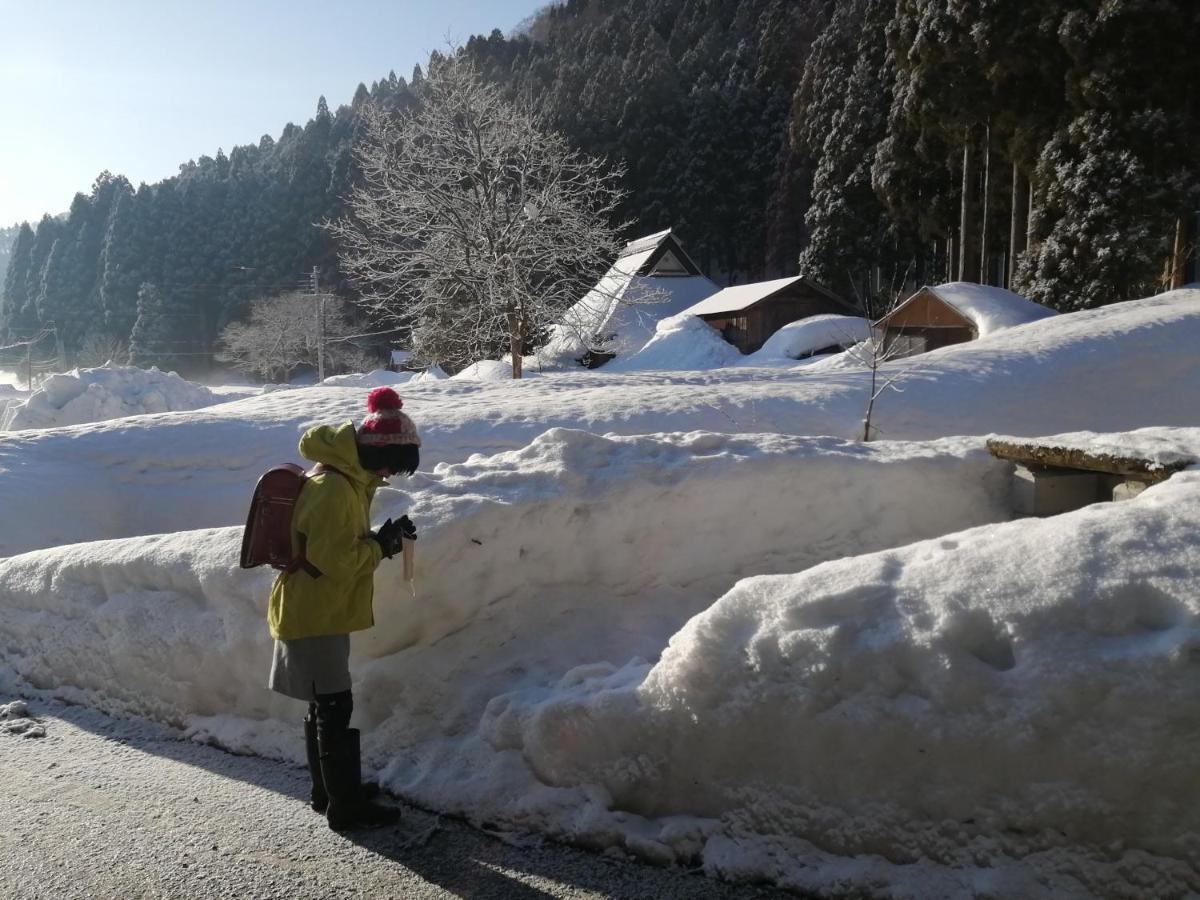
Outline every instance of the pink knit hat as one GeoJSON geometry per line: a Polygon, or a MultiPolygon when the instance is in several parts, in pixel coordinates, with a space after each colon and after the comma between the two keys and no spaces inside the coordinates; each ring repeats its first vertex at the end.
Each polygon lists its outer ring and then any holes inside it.
{"type": "Polygon", "coordinates": [[[364,419],[357,432],[357,442],[363,445],[380,447],[406,444],[420,446],[421,442],[414,423],[401,409],[403,402],[399,395],[391,387],[380,387],[371,391],[367,400],[368,414],[364,419]]]}

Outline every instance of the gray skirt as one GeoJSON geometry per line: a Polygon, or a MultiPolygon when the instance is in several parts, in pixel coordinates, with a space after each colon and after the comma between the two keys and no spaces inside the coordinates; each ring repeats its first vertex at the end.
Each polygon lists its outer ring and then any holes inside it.
{"type": "Polygon", "coordinates": [[[276,640],[268,686],[276,692],[305,701],[313,701],[317,694],[330,694],[351,690],[351,680],[349,668],[350,634],[321,636],[290,640],[276,640]]]}

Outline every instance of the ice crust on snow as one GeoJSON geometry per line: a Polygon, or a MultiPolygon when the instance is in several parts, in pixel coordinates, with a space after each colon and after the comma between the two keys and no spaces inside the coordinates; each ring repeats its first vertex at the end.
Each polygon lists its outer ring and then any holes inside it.
{"type": "Polygon", "coordinates": [[[173,372],[164,373],[153,367],[149,370],[128,366],[118,366],[110,363],[102,367],[75,369],[67,373],[51,375],[21,403],[8,405],[0,422],[0,430],[14,430],[82,424],[144,414],[198,409],[221,401],[209,388],[186,381],[173,372]]]}
{"type": "MultiPolygon", "coordinates": [[[[986,453],[986,436],[1001,433],[1181,460],[1200,453],[1197,291],[1181,292],[1021,325],[926,355],[876,410],[888,441],[856,443],[867,382],[863,372],[813,373],[817,365],[550,375],[515,383],[450,379],[403,386],[405,405],[423,433],[423,472],[378,493],[373,520],[408,512],[421,526],[415,594],[390,562],[377,572],[376,627],[353,638],[356,711],[369,766],[394,790],[431,808],[650,859],[817,893],[911,897],[1186,896],[1200,891],[1200,791],[1185,751],[1198,738],[1200,470],[1187,470],[1131,499],[1045,520],[1009,521],[1009,464],[986,453]]],[[[265,466],[295,457],[295,441],[308,424],[362,419],[364,388],[325,386],[262,394],[189,412],[0,435],[0,498],[25,512],[0,531],[0,562],[0,689],[55,696],[184,726],[197,738],[300,763],[300,705],[265,689],[270,647],[262,612],[272,572],[239,570],[236,557],[250,485],[265,466]],[[69,517],[46,499],[70,493],[69,517]]]]}

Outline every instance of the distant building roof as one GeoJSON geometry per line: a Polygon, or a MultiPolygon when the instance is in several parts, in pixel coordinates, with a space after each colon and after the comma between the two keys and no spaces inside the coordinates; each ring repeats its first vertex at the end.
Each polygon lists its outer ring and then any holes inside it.
{"type": "Polygon", "coordinates": [[[630,353],[638,349],[654,334],[655,326],[660,319],[677,314],[700,299],[718,290],[718,286],[702,275],[671,230],[666,230],[631,241],[622,251],[618,258],[590,292],[564,314],[561,324],[567,329],[561,338],[565,340],[571,333],[588,345],[602,345],[605,352],[630,353]],[[664,302],[648,303],[638,301],[652,293],[664,302]]]}
{"type": "Polygon", "coordinates": [[[677,277],[701,276],[700,269],[688,255],[670,228],[660,232],[631,241],[620,252],[614,268],[630,275],[677,277]]]}
{"type": "Polygon", "coordinates": [[[621,258],[645,251],[656,249],[659,245],[667,236],[671,235],[671,228],[666,230],[631,241],[625,247],[618,256],[621,258]]]}
{"type": "Polygon", "coordinates": [[[806,286],[842,303],[841,298],[817,283],[799,276],[727,287],[684,311],[692,315],[701,316],[740,312],[798,282],[803,282],[806,286]]]}
{"type": "Polygon", "coordinates": [[[1056,315],[1055,311],[1003,288],[966,282],[952,282],[934,286],[924,286],[880,321],[885,322],[927,292],[954,310],[973,324],[979,336],[1010,327],[1056,315]]]}

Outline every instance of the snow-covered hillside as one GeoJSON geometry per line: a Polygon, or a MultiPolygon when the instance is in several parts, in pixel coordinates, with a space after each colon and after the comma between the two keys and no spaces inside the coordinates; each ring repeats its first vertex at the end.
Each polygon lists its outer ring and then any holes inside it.
{"type": "MultiPolygon", "coordinates": [[[[454,379],[404,385],[405,406],[422,430],[423,471],[380,492],[374,518],[408,512],[421,527],[415,583],[388,562],[377,573],[376,628],[354,637],[355,713],[370,764],[390,787],[426,806],[662,862],[702,863],[711,874],[772,881],[822,893],[897,896],[1180,896],[1200,890],[1200,794],[1187,754],[1200,722],[1194,688],[1200,657],[1200,470],[1187,470],[1131,499],[1045,520],[1011,521],[1010,465],[985,452],[985,435],[1066,434],[1071,446],[1150,451],[1174,462],[1198,459],[1200,292],[1182,291],[1116,307],[1046,319],[900,363],[902,392],[883,395],[876,422],[887,441],[856,443],[866,392],[865,373],[743,367],[685,372],[548,374],[519,384],[454,379]]],[[[362,418],[365,388],[324,386],[272,392],[193,411],[0,435],[0,553],[0,686],[169,721],[230,748],[299,761],[302,706],[265,689],[271,647],[262,614],[272,572],[237,569],[240,524],[255,476],[270,463],[295,458],[295,440],[308,423],[362,418]]]]}

